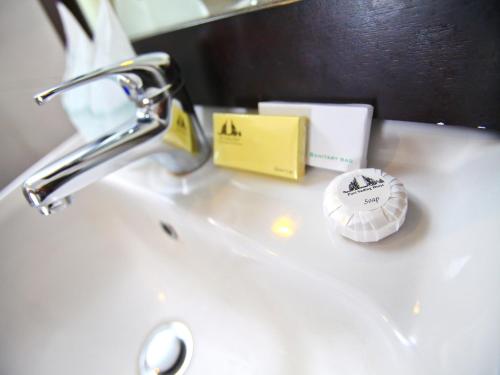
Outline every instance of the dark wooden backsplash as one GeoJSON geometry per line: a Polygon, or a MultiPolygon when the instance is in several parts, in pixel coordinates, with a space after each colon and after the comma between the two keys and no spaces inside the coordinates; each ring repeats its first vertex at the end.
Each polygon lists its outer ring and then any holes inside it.
{"type": "Polygon", "coordinates": [[[199,104],[255,107],[259,100],[283,100],[317,102],[363,102],[373,104],[379,118],[462,125],[474,127],[483,126],[500,130],[500,2],[492,0],[305,0],[295,4],[247,14],[144,39],[134,43],[137,52],[167,51],[179,62],[194,102],[199,104]]]}

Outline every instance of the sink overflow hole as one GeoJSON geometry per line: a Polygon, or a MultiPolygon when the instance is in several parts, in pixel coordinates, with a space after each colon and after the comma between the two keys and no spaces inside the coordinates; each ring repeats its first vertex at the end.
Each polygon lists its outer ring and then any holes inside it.
{"type": "Polygon", "coordinates": [[[161,227],[167,235],[173,239],[177,240],[178,239],[178,235],[174,228],[171,225],[164,222],[160,221],[160,225],[161,227]]]}

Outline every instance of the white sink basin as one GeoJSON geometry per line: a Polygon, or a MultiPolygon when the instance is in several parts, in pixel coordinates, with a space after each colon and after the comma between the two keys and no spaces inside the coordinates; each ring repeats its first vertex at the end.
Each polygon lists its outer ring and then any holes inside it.
{"type": "Polygon", "coordinates": [[[176,320],[184,322],[192,331],[195,351],[187,374],[497,374],[500,368],[500,307],[498,298],[500,255],[500,143],[496,133],[388,121],[374,125],[370,150],[370,166],[380,168],[404,181],[410,197],[407,220],[400,232],[374,245],[361,244],[329,235],[322,216],[322,192],[336,173],[312,168],[301,185],[262,176],[215,168],[210,164],[184,179],[169,177],[152,161],[143,161],[114,174],[78,193],[71,208],[45,218],[28,206],[18,188],[0,200],[0,374],[24,374],[28,368],[39,374],[137,374],[138,353],[147,334],[160,323],[176,320]],[[172,237],[162,227],[161,222],[176,232],[172,237]]]}

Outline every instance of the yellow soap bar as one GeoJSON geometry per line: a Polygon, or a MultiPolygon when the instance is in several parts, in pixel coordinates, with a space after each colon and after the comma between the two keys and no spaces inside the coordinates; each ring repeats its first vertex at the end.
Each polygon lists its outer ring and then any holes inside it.
{"type": "Polygon", "coordinates": [[[230,114],[216,113],[213,117],[214,163],[219,166],[229,167],[261,173],[294,180],[298,180],[305,174],[306,122],[306,118],[294,116],[273,116],[230,114]]]}

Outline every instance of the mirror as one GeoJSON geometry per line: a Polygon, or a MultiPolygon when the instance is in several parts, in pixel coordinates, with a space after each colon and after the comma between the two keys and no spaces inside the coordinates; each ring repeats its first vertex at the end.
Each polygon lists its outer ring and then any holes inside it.
{"type": "MultiPolygon", "coordinates": [[[[247,12],[259,10],[270,7],[292,3],[301,0],[110,0],[122,25],[129,37],[133,41],[175,30],[247,12]]],[[[100,0],[76,0],[90,27],[93,31],[97,16],[100,0]]]]}

